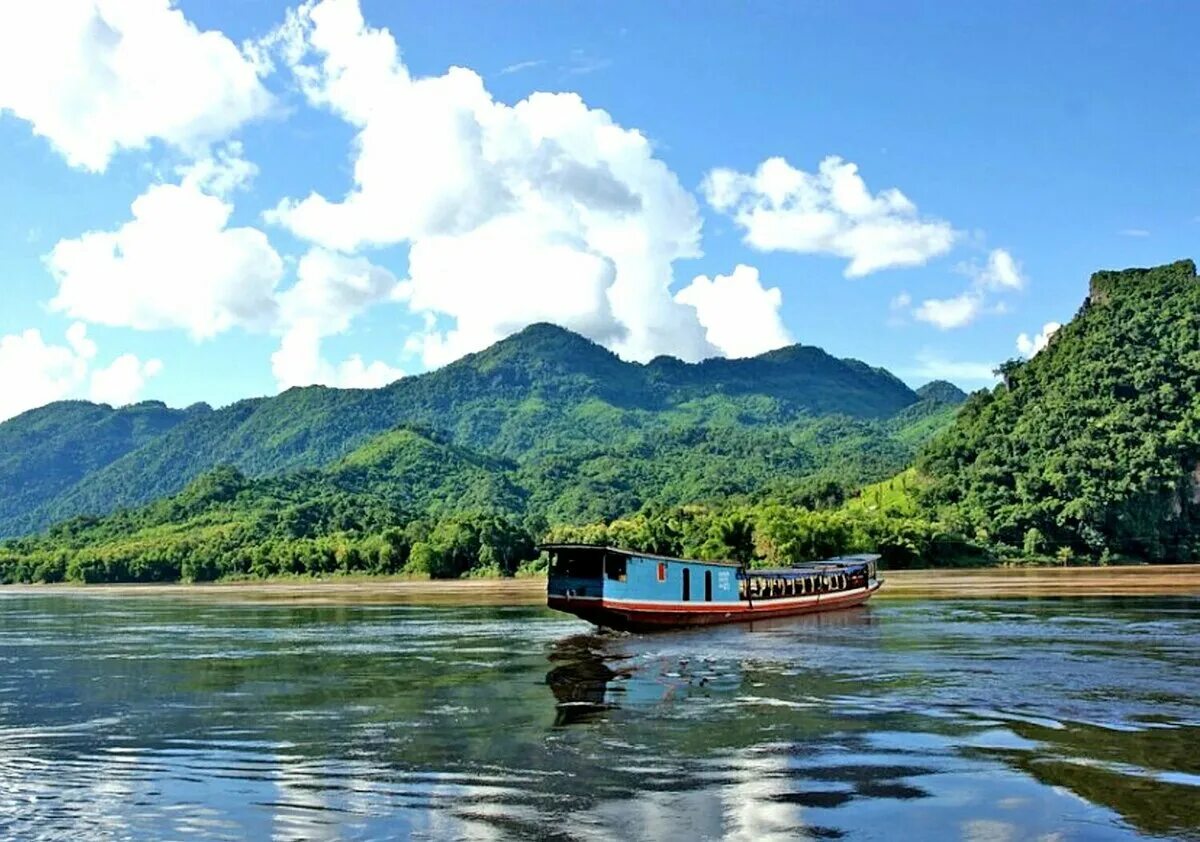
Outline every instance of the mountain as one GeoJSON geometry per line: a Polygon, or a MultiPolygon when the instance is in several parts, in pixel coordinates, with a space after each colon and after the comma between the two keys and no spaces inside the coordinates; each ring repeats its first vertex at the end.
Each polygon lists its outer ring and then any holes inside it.
{"type": "Polygon", "coordinates": [[[26,412],[0,425],[0,487],[5,491],[0,497],[0,533],[19,531],[34,524],[27,520],[29,513],[70,489],[82,479],[165,434],[181,423],[204,415],[210,409],[202,404],[187,410],[170,409],[160,402],[145,402],[119,409],[81,401],[56,403],[26,412]]]}
{"type": "Polygon", "coordinates": [[[200,476],[178,493],[135,509],[123,510],[101,518],[83,517],[63,522],[42,535],[0,544],[0,581],[162,581],[295,573],[331,573],[342,569],[392,573],[408,562],[412,545],[436,532],[452,534],[465,526],[455,515],[470,512],[474,540],[461,547],[453,569],[426,568],[422,571],[455,576],[481,561],[480,535],[494,544],[507,538],[511,561],[532,555],[532,537],[517,531],[508,516],[524,507],[524,492],[509,481],[505,465],[403,428],[378,437],[323,471],[304,470],[273,477],[249,478],[232,466],[221,466],[200,476]]]}
{"type": "Polygon", "coordinates": [[[953,405],[961,404],[968,398],[967,394],[958,387],[953,384],[943,380],[934,380],[916,389],[916,394],[923,400],[930,400],[953,405]]]}
{"type": "MultiPolygon", "coordinates": [[[[745,492],[833,468],[852,482],[875,479],[901,467],[912,454],[913,440],[899,438],[886,420],[925,401],[892,375],[854,360],[839,360],[814,347],[794,346],[743,360],[714,359],[693,365],[662,357],[645,365],[626,362],[595,343],[561,328],[541,323],[438,370],[371,391],[315,387],[291,389],[275,397],[245,400],[218,410],[176,411],[177,424],[166,424],[101,457],[62,458],[69,448],[91,449],[82,438],[76,443],[65,421],[59,451],[12,449],[4,487],[23,489],[0,514],[0,535],[23,534],[76,515],[100,515],[174,494],[207,471],[228,464],[251,478],[330,466],[379,435],[402,426],[434,432],[439,440],[491,459],[508,460],[533,504],[555,517],[614,516],[654,499],[681,501],[696,493],[712,496],[745,492]],[[54,483],[35,482],[57,458],[62,465],[54,483]],[[554,490],[568,479],[572,487],[554,490]]],[[[1,424],[0,435],[18,442],[61,414],[82,413],[87,404],[56,404],[1,424]]]]}
{"type": "Polygon", "coordinates": [[[934,440],[917,465],[930,484],[921,494],[924,509],[983,538],[1000,553],[1031,555],[1066,553],[1131,555],[1139,558],[1193,560],[1200,549],[1200,286],[1192,260],[1154,268],[1099,272],[1091,277],[1090,295],[1075,318],[1054,334],[1047,347],[1028,361],[1011,361],[1001,367],[1004,384],[971,395],[948,430],[934,440]]]}
{"type": "Polygon", "coordinates": [[[41,535],[0,542],[0,581],[152,581],[345,572],[424,573],[446,578],[468,572],[513,573],[519,563],[535,557],[534,544],[551,524],[568,525],[593,520],[595,507],[628,515],[649,504],[659,513],[640,517],[642,537],[631,536],[625,543],[654,543],[660,551],[691,551],[724,557],[730,551],[719,535],[748,536],[735,512],[731,532],[722,511],[727,507],[749,511],[751,493],[762,501],[753,507],[767,516],[763,534],[775,535],[781,503],[812,508],[836,505],[846,493],[837,480],[857,458],[857,470],[878,477],[912,454],[898,445],[878,453],[890,422],[821,418],[808,426],[723,429],[681,428],[679,441],[651,440],[645,449],[580,459],[521,464],[467,450],[432,431],[402,428],[381,434],[325,468],[253,478],[228,465],[204,473],[179,492],[137,508],[63,521],[41,535]],[[826,475],[812,473],[815,466],[825,466],[826,475]]]}

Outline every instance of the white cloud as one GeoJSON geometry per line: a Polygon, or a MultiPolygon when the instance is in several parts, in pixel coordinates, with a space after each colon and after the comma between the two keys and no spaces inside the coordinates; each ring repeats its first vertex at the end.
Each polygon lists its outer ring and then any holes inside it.
{"type": "Polygon", "coordinates": [[[389,272],[360,257],[351,257],[314,246],[298,262],[296,284],[278,295],[279,309],[278,327],[282,332],[280,348],[272,356],[272,368],[281,389],[315,384],[351,387],[371,387],[383,385],[403,376],[403,372],[379,361],[366,364],[357,354],[335,366],[322,357],[320,349],[322,339],[346,331],[356,316],[376,303],[395,297],[398,285],[396,278],[389,272]]]}
{"type": "Polygon", "coordinates": [[[282,337],[280,347],[271,357],[272,369],[281,390],[296,386],[322,385],[352,388],[374,388],[385,385],[403,376],[405,372],[379,361],[365,364],[359,355],[353,355],[339,364],[331,364],[321,354],[322,329],[315,321],[303,321],[290,326],[282,337]]]}
{"type": "Polygon", "coordinates": [[[949,222],[920,216],[915,205],[894,187],[872,196],[854,164],[832,155],[823,160],[815,174],[796,169],[780,156],[765,160],[752,175],[721,168],[712,170],[704,179],[703,190],[711,207],[732,217],[745,232],[744,242],[760,250],[832,255],[847,259],[846,277],[859,277],[887,268],[921,265],[950,249],[957,236],[949,222]]]}
{"type": "Polygon", "coordinates": [[[1007,305],[1002,301],[994,301],[995,295],[1024,289],[1027,282],[1019,263],[1005,249],[994,249],[989,253],[986,263],[982,265],[975,263],[959,265],[958,271],[972,279],[968,290],[954,297],[942,299],[926,299],[913,312],[913,316],[918,320],[932,324],[943,331],[964,327],[974,322],[980,315],[988,312],[999,314],[1007,311],[1007,305]]]}
{"type": "Polygon", "coordinates": [[[1031,338],[1028,334],[1022,333],[1017,337],[1016,346],[1019,353],[1026,358],[1033,357],[1047,346],[1052,336],[1063,326],[1059,323],[1051,321],[1043,325],[1041,332],[1031,338]]]}
{"type": "Polygon", "coordinates": [[[153,359],[143,362],[134,354],[125,354],[116,358],[109,366],[93,371],[90,381],[90,399],[96,402],[109,404],[113,406],[124,406],[135,402],[139,397],[147,380],[157,375],[162,371],[163,365],[159,359],[153,359]]]}
{"type": "Polygon", "coordinates": [[[176,167],[176,174],[180,176],[182,185],[199,192],[224,197],[245,186],[258,174],[258,166],[242,157],[242,145],[237,142],[230,142],[207,155],[182,166],[176,167]]]}
{"type": "Polygon", "coordinates": [[[942,379],[954,382],[988,383],[995,382],[998,378],[994,371],[996,365],[992,363],[961,361],[951,360],[935,352],[923,351],[917,355],[916,365],[900,373],[916,380],[935,380],[942,379]]]}
{"type": "Polygon", "coordinates": [[[731,357],[748,357],[790,344],[792,340],[780,317],[781,293],[777,287],[767,289],[762,286],[757,268],[738,264],[730,275],[717,275],[713,280],[701,274],[676,294],[675,300],[695,308],[700,322],[706,329],[708,341],[725,355],[731,357]]]}
{"type": "Polygon", "coordinates": [[[25,411],[68,396],[84,381],[91,359],[96,355],[96,345],[86,336],[86,326],[77,322],[67,330],[65,345],[46,344],[39,330],[29,329],[22,333],[0,337],[0,420],[7,419],[25,411]]]}
{"type": "Polygon", "coordinates": [[[361,257],[351,257],[314,246],[301,258],[296,269],[297,283],[278,295],[280,324],[287,326],[307,321],[318,325],[322,335],[331,335],[345,331],[354,317],[374,303],[386,300],[394,295],[398,282],[390,272],[361,257]]]}
{"type": "Polygon", "coordinates": [[[1125,228],[1117,232],[1122,236],[1138,238],[1144,238],[1150,236],[1150,231],[1145,229],[1135,228],[1125,228]]]}
{"type": "Polygon", "coordinates": [[[989,254],[986,262],[983,266],[968,264],[959,269],[973,279],[973,285],[977,290],[998,291],[1013,291],[1022,289],[1028,284],[1020,265],[1009,252],[1003,249],[993,249],[989,254]]]}
{"type": "Polygon", "coordinates": [[[947,330],[962,327],[972,322],[983,310],[983,298],[977,292],[969,291],[955,297],[946,299],[926,299],[912,312],[916,319],[932,324],[941,330],[947,330]]]}
{"type": "Polygon", "coordinates": [[[528,60],[516,62],[505,66],[499,71],[499,75],[508,75],[526,70],[537,68],[546,64],[545,59],[538,59],[536,60],[528,60]]]}
{"type": "Polygon", "coordinates": [[[415,338],[427,364],[437,364],[478,349],[530,323],[547,319],[578,331],[631,358],[644,359],[669,351],[693,360],[714,353],[693,310],[671,298],[672,263],[679,258],[699,256],[700,219],[696,203],[639,132],[616,125],[606,112],[588,107],[577,95],[536,93],[512,106],[494,101],[476,72],[455,67],[439,77],[411,77],[388,30],[367,27],[355,0],[328,0],[300,8],[261,46],[287,62],[310,103],[332,110],[358,130],[353,149],[353,186],[339,201],[317,194],[282,202],[267,218],[324,248],[346,252],[401,243],[410,243],[410,266],[402,297],[414,312],[448,318],[451,327],[415,338]]]}
{"type": "MultiPolygon", "coordinates": [[[[97,354],[97,346],[87,335],[87,327],[77,321],[66,330],[64,345],[48,344],[37,329],[0,337],[0,421],[45,404],[74,396],[87,382],[90,369],[97,354]]],[[[119,357],[107,367],[91,371],[91,399],[116,404],[126,404],[134,401],[145,380],[161,371],[162,365],[157,359],[142,363],[131,353],[119,357]]]]}
{"type": "Polygon", "coordinates": [[[196,339],[209,338],[236,325],[261,327],[271,324],[275,316],[274,290],[283,273],[283,262],[261,231],[247,227],[228,227],[233,205],[204,189],[226,192],[249,177],[254,168],[236,158],[206,159],[184,173],[180,184],[154,184],[132,203],[132,219],[113,231],[94,231],[59,241],[45,260],[59,286],[51,308],[87,322],[144,329],[185,329],[196,339]]]}
{"type": "Polygon", "coordinates": [[[272,99],[260,83],[254,66],[224,34],[200,31],[166,0],[57,0],[53,2],[6,3],[0,6],[0,108],[30,123],[35,133],[48,139],[72,166],[101,172],[119,150],[143,148],[155,138],[193,155],[270,108],[272,99]]]}

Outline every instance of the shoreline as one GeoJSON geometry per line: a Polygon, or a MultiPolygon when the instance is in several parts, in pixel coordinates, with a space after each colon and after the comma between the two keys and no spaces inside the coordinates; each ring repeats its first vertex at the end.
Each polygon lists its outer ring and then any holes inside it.
{"type": "MultiPolygon", "coordinates": [[[[425,580],[361,577],[288,580],[243,580],[220,583],[78,584],[0,585],[0,597],[26,595],[58,595],[96,597],[152,597],[304,604],[369,603],[373,604],[487,606],[528,606],[545,604],[546,577],[501,579],[425,580]]],[[[938,599],[1200,595],[1200,564],[1111,567],[936,569],[882,571],[885,584],[874,600],[914,598],[938,599]]]]}

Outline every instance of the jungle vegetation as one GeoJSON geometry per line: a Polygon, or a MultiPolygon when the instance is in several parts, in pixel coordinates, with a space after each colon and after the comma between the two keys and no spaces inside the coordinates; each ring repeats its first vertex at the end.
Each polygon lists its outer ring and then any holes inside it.
{"type": "Polygon", "coordinates": [[[537,569],[536,542],[549,539],[614,544],[650,552],[774,565],[854,551],[880,551],[890,566],[990,563],[999,560],[1191,560],[1200,546],[1200,293],[1194,264],[1186,261],[1157,268],[1096,273],[1080,312],[1033,359],[1000,364],[1001,384],[967,398],[950,384],[934,383],[915,393],[889,373],[799,345],[747,360],[626,362],[567,330],[539,324],[446,368],[375,390],[299,389],[217,410],[144,404],[119,410],[80,403],[51,405],[0,425],[0,443],[6,443],[0,481],[19,491],[1,512],[0,581],[173,581],[300,574],[391,573],[434,576],[509,575],[537,569]]]}

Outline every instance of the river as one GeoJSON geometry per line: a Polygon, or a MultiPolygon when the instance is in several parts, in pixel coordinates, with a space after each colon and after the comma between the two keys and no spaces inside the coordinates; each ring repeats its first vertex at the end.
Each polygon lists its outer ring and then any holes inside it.
{"type": "Polygon", "coordinates": [[[0,839],[773,839],[1070,840],[1200,837],[1200,597],[949,600],[893,599],[853,610],[776,622],[645,636],[597,635],[585,624],[538,607],[258,604],[228,601],[0,592],[0,839]]]}

